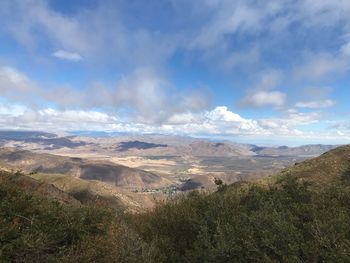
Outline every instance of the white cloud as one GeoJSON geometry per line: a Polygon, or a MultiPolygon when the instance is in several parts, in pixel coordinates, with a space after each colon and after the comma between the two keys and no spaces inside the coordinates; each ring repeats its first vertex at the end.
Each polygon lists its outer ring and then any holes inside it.
{"type": "Polygon", "coordinates": [[[196,113],[208,109],[210,98],[210,94],[204,90],[198,91],[191,89],[182,92],[172,85],[162,74],[150,69],[140,69],[135,71],[129,75],[120,79],[114,86],[107,86],[101,85],[93,86],[83,89],[76,89],[72,87],[43,87],[37,84],[24,74],[13,68],[5,67],[0,68],[0,97],[27,105],[39,104],[44,105],[54,105],[59,108],[68,109],[80,109],[89,110],[95,108],[99,108],[106,112],[123,111],[126,117],[145,124],[155,123],[160,124],[166,121],[171,116],[175,114],[184,114],[190,112],[196,113]]]}
{"type": "Polygon", "coordinates": [[[311,140],[315,139],[340,140],[350,137],[350,130],[345,128],[333,130],[321,131],[315,133],[311,131],[305,132],[298,127],[306,126],[321,121],[321,116],[317,113],[313,112],[309,113],[301,113],[296,111],[290,112],[283,116],[263,119],[251,119],[245,118],[231,111],[225,106],[219,106],[209,111],[205,111],[194,114],[190,112],[182,114],[176,114],[169,118],[168,122],[161,124],[150,123],[146,124],[131,120],[122,120],[118,116],[98,111],[88,110],[62,110],[51,108],[33,109],[20,105],[0,104],[0,129],[16,129],[39,130],[55,132],[64,132],[77,130],[130,132],[135,133],[156,133],[185,135],[249,137],[253,141],[257,138],[278,139],[283,140],[283,138],[308,138],[311,140]]]}
{"type": "MultiPolygon", "coordinates": [[[[155,29],[152,23],[135,22],[134,13],[127,9],[126,1],[99,1],[95,4],[68,14],[55,10],[45,0],[5,0],[1,2],[0,15],[3,25],[3,31],[10,32],[16,40],[31,51],[40,56],[40,47],[44,38],[52,48],[73,51],[88,62],[97,67],[100,63],[118,65],[124,68],[151,67],[158,69],[162,68],[176,52],[185,52],[186,62],[196,60],[205,61],[214,68],[230,72],[234,68],[248,67],[247,72],[252,68],[259,70],[266,67],[266,58],[277,50],[283,50],[283,64],[296,65],[297,75],[316,78],[334,72],[348,70],[347,64],[339,53],[347,54],[349,37],[339,37],[349,35],[350,30],[349,5],[346,1],[312,0],[292,1],[288,0],[252,1],[175,1],[171,0],[165,1],[172,7],[165,17],[154,11],[148,13],[150,7],[145,3],[135,4],[135,11],[143,10],[143,17],[156,19],[162,25],[161,30],[155,29]],[[332,41],[339,44],[338,50],[318,59],[301,61],[304,53],[314,49],[314,40],[323,37],[320,30],[327,36],[332,34],[332,41]],[[290,52],[296,38],[290,33],[289,27],[296,27],[301,36],[308,36],[300,52],[290,52]]],[[[321,49],[320,54],[327,54],[323,51],[329,46],[327,41],[318,40],[321,49]]],[[[161,4],[153,3],[156,11],[161,4]]],[[[72,59],[79,59],[75,55],[72,59]]]]}
{"type": "Polygon", "coordinates": [[[15,69],[11,67],[1,67],[0,70],[0,89],[2,94],[6,93],[12,90],[14,90],[17,92],[23,92],[32,91],[36,89],[36,86],[34,82],[29,79],[26,75],[21,73],[15,69]]]}
{"type": "Polygon", "coordinates": [[[280,108],[286,105],[287,97],[285,93],[275,90],[281,81],[283,76],[280,70],[270,69],[272,70],[264,71],[260,76],[260,78],[253,90],[249,91],[247,95],[238,103],[240,106],[247,107],[257,107],[255,108],[270,107],[280,108]]]}
{"type": "Polygon", "coordinates": [[[279,91],[268,91],[258,90],[246,96],[240,103],[240,105],[248,107],[265,107],[269,106],[276,107],[283,107],[286,103],[287,96],[286,94],[279,91]]]}
{"type": "Polygon", "coordinates": [[[309,113],[301,113],[295,110],[289,112],[281,117],[261,119],[248,119],[243,117],[238,114],[231,111],[225,106],[219,106],[209,111],[207,111],[201,114],[191,115],[191,118],[187,118],[187,123],[184,122],[174,123],[167,125],[167,132],[171,131],[175,133],[203,134],[212,135],[224,135],[247,136],[259,136],[263,137],[274,136],[305,136],[308,134],[301,131],[297,128],[319,122],[321,116],[317,113],[313,112],[309,113]]]}
{"type": "Polygon", "coordinates": [[[295,78],[301,80],[305,79],[310,80],[315,80],[324,79],[328,77],[333,74],[343,73],[347,71],[350,65],[349,60],[345,58],[342,54],[333,55],[329,53],[322,53],[320,54],[309,54],[304,57],[304,61],[302,64],[294,68],[294,74],[295,78]]]}
{"type": "Polygon", "coordinates": [[[328,99],[324,100],[318,101],[305,101],[297,102],[295,105],[295,107],[302,108],[316,109],[319,108],[327,108],[332,107],[336,105],[336,102],[332,100],[328,99]]]}
{"type": "Polygon", "coordinates": [[[52,52],[52,56],[56,57],[57,58],[66,60],[75,61],[73,62],[81,61],[83,59],[81,55],[79,53],[66,51],[64,50],[58,50],[53,53],[52,52]]]}
{"type": "Polygon", "coordinates": [[[64,14],[52,8],[46,0],[29,0],[25,1],[17,0],[6,0],[1,2],[0,15],[4,26],[1,30],[11,34],[21,45],[37,55],[41,56],[41,45],[44,38],[49,46],[59,49],[57,56],[64,59],[79,60],[83,58],[94,66],[109,64],[130,67],[153,66],[157,68],[163,64],[167,58],[173,54],[175,47],[180,45],[179,41],[180,37],[166,34],[158,34],[152,29],[141,27],[130,29],[129,23],[126,23],[128,13],[123,10],[125,6],[122,2],[108,1],[99,1],[93,9],[85,8],[78,10],[73,14],[64,14]]]}
{"type": "MultiPolygon", "coordinates": [[[[152,70],[146,69],[141,69],[134,72],[130,75],[122,79],[118,82],[114,93],[110,94],[108,91],[104,94],[113,98],[112,105],[117,107],[126,106],[131,107],[135,114],[137,121],[144,123],[155,123],[159,124],[164,122],[171,116],[175,114],[185,114],[189,112],[196,112],[206,110],[209,104],[210,96],[203,89],[200,93],[189,90],[185,92],[181,92],[175,87],[165,78],[152,70]]],[[[109,99],[104,96],[100,98],[102,106],[109,99]]]]}
{"type": "Polygon", "coordinates": [[[166,124],[175,125],[185,124],[190,123],[199,123],[197,122],[201,121],[201,117],[197,115],[190,112],[186,112],[188,113],[177,113],[171,116],[166,122],[166,124]]]}
{"type": "Polygon", "coordinates": [[[206,116],[211,120],[216,121],[235,122],[241,122],[245,120],[239,115],[228,110],[229,109],[225,106],[218,106],[213,110],[207,113],[206,116]]]}
{"type": "Polygon", "coordinates": [[[37,98],[34,94],[39,95],[40,91],[40,87],[36,83],[30,79],[24,74],[11,67],[0,67],[0,97],[6,98],[12,100],[23,101],[27,101],[28,103],[32,103],[36,102],[37,98]]]}
{"type": "Polygon", "coordinates": [[[14,117],[22,115],[25,111],[26,109],[25,107],[20,105],[16,105],[0,104],[0,116],[9,116],[14,117]]]}
{"type": "Polygon", "coordinates": [[[344,56],[350,56],[350,42],[347,43],[341,46],[340,50],[344,56]]]}
{"type": "Polygon", "coordinates": [[[231,6],[224,9],[219,9],[214,15],[210,23],[204,25],[199,32],[199,33],[189,44],[189,48],[193,48],[208,49],[213,47],[224,40],[225,35],[236,33],[238,31],[244,31],[255,30],[260,27],[260,21],[264,18],[262,13],[256,8],[250,7],[247,5],[228,5],[231,6]]]}
{"type": "Polygon", "coordinates": [[[261,119],[258,121],[261,126],[268,129],[271,128],[276,129],[289,130],[295,127],[308,125],[311,124],[319,122],[320,118],[320,114],[316,112],[305,113],[301,113],[296,111],[292,112],[290,112],[283,116],[279,118],[273,118],[261,119]]]}
{"type": "Polygon", "coordinates": [[[337,131],[337,134],[341,136],[345,136],[345,133],[341,131],[337,131]]]}
{"type": "MultiPolygon", "coordinates": [[[[134,5],[135,11],[142,10],[145,20],[135,20],[136,15],[125,8],[124,1],[100,1],[95,5],[69,13],[61,13],[43,0],[5,0],[0,2],[0,16],[2,20],[1,34],[8,33],[40,61],[43,44],[53,49],[57,57],[78,61],[83,58],[94,67],[114,62],[125,76],[114,85],[98,85],[79,90],[72,87],[43,87],[16,69],[7,67],[0,68],[0,94],[10,101],[31,105],[34,100],[42,100],[36,110],[27,109],[25,114],[18,109],[4,108],[0,109],[3,122],[7,122],[12,110],[23,117],[28,126],[43,125],[58,126],[67,120],[72,120],[67,128],[77,125],[90,115],[94,116],[92,109],[99,109],[108,116],[108,123],[104,123],[102,115],[94,117],[102,128],[109,129],[120,129],[153,132],[157,131],[202,133],[259,134],[302,134],[297,125],[308,125],[320,120],[317,114],[304,114],[294,110],[284,115],[260,120],[245,118],[223,106],[209,110],[208,96],[195,92],[180,91],[170,83],[164,72],[168,72],[166,65],[175,53],[188,63],[205,61],[217,70],[224,69],[227,74],[238,79],[243,66],[249,67],[247,81],[264,69],[275,66],[274,62],[283,64],[281,71],[263,71],[263,76],[242,101],[242,105],[256,107],[282,107],[286,105],[288,87],[278,90],[284,76],[295,76],[300,80],[318,81],[338,73],[349,71],[350,15],[350,1],[314,0],[293,1],[289,0],[253,1],[208,0],[198,1],[170,1],[172,9],[166,16],[157,14],[152,7],[147,14],[148,4],[139,3],[134,5]],[[113,119],[115,112],[121,114],[126,112],[129,123],[122,123],[113,119]],[[151,21],[153,17],[163,27],[155,27],[151,21]],[[84,117],[74,123],[74,114],[84,117]],[[52,113],[45,105],[56,105],[52,113]],[[298,38],[290,33],[298,30],[298,38]]],[[[332,103],[326,95],[321,97],[303,96],[296,105],[309,108],[330,107],[332,103]]],[[[301,88],[295,88],[288,96],[298,93],[301,88]]],[[[91,124],[90,119],[85,128],[98,127],[91,124]]]]}
{"type": "Polygon", "coordinates": [[[28,129],[53,131],[88,130],[98,129],[97,130],[109,129],[118,122],[118,118],[101,112],[94,111],[72,110],[58,110],[50,108],[45,108],[36,110],[20,105],[16,105],[0,104],[0,129],[28,129]]]}

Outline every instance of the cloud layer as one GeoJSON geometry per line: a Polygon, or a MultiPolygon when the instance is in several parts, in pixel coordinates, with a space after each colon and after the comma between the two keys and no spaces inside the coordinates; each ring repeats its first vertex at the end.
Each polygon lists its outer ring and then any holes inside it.
{"type": "Polygon", "coordinates": [[[37,107],[44,104],[52,104],[61,109],[90,109],[97,108],[102,109],[108,112],[123,112],[129,119],[144,123],[160,124],[166,121],[170,117],[176,114],[191,112],[195,113],[207,109],[210,103],[210,94],[203,91],[199,92],[195,90],[184,92],[180,92],[165,79],[152,70],[144,69],[135,71],[127,77],[123,77],[112,86],[94,85],[83,90],[79,90],[69,87],[43,87],[28,78],[25,74],[10,67],[4,67],[0,69],[0,91],[3,96],[12,101],[28,105],[37,107]]]}
{"type": "Polygon", "coordinates": [[[67,5],[55,1],[35,0],[3,0],[0,4],[0,16],[2,20],[0,31],[0,42],[5,43],[0,58],[0,106],[1,128],[56,129],[64,126],[69,130],[80,129],[116,130],[142,132],[158,132],[218,135],[251,136],[296,136],[309,138],[332,132],[338,138],[349,138],[349,126],[340,117],[349,113],[342,94],[348,89],[350,64],[350,2],[325,0],[281,0],[259,1],[202,0],[188,1],[183,0],[147,1],[78,1],[67,5]],[[40,75],[49,72],[49,76],[40,75]]]}
{"type": "Polygon", "coordinates": [[[205,111],[195,114],[185,114],[176,118],[182,117],[180,122],[176,122],[172,121],[174,117],[170,117],[167,121],[160,125],[137,122],[124,121],[117,116],[95,111],[69,110],[57,110],[50,108],[35,110],[22,106],[0,104],[0,129],[14,129],[41,130],[57,132],[65,132],[82,130],[89,131],[125,132],[136,133],[151,133],[176,134],[198,136],[205,136],[217,138],[234,138],[239,141],[242,138],[254,138],[256,140],[273,136],[276,139],[284,140],[293,136],[295,141],[300,141],[304,142],[308,140],[322,139],[326,141],[335,143],[341,140],[346,141],[350,141],[350,124],[346,127],[334,126],[331,131],[319,133],[315,133],[311,131],[306,132],[298,129],[300,127],[319,122],[321,116],[316,113],[311,113],[307,114],[298,112],[291,112],[277,118],[254,119],[247,119],[229,110],[224,106],[219,106],[209,111],[205,111]]]}

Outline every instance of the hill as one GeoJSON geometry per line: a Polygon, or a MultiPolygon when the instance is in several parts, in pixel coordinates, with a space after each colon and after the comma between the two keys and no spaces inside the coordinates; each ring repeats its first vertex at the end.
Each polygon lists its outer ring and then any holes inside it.
{"type": "Polygon", "coordinates": [[[47,174],[35,173],[28,176],[44,183],[52,185],[76,199],[78,200],[83,204],[93,205],[95,204],[120,210],[125,210],[131,212],[141,212],[154,206],[154,201],[150,195],[139,193],[136,194],[119,187],[114,186],[100,181],[92,180],[85,180],[75,177],[58,174],[47,174]]]}
{"type": "Polygon", "coordinates": [[[74,206],[79,206],[82,204],[70,195],[63,191],[48,183],[39,181],[24,175],[20,173],[11,173],[4,171],[0,171],[0,185],[14,185],[20,190],[28,194],[32,194],[41,198],[45,198],[56,201],[63,204],[68,204],[74,206]]]}
{"type": "Polygon", "coordinates": [[[171,184],[168,180],[156,174],[133,168],[131,168],[106,161],[92,161],[79,158],[75,158],[46,154],[18,150],[11,148],[0,148],[0,166],[9,169],[17,170],[20,169],[27,173],[37,173],[58,174],[62,174],[88,180],[96,180],[108,183],[120,187],[131,189],[156,188],[166,187],[171,184]]]}
{"type": "Polygon", "coordinates": [[[85,146],[88,144],[81,141],[72,141],[71,138],[66,136],[62,137],[52,133],[32,131],[0,131],[0,145],[5,145],[9,143],[20,147],[23,145],[33,144],[32,145],[40,146],[44,149],[49,150],[57,149],[65,147],[71,148],[75,148],[81,146],[85,146]]]}
{"type": "MultiPolygon", "coordinates": [[[[318,157],[300,163],[296,163],[295,165],[282,170],[282,171],[270,177],[260,180],[263,182],[267,182],[271,183],[286,177],[295,178],[305,181],[310,182],[321,187],[327,185],[336,183],[340,183],[348,179],[346,174],[349,174],[350,168],[350,145],[345,145],[347,146],[342,146],[325,153],[318,157]]],[[[349,177],[350,180],[350,174],[349,177]]]]}
{"type": "Polygon", "coordinates": [[[86,136],[61,136],[56,134],[40,132],[16,131],[0,131],[0,146],[5,147],[13,147],[19,150],[28,150],[38,152],[54,153],[58,155],[62,154],[79,155],[87,154],[91,155],[110,156],[178,156],[207,157],[228,157],[251,156],[295,156],[314,157],[319,155],[336,147],[332,145],[304,145],[296,147],[281,146],[279,147],[269,147],[237,143],[230,141],[213,141],[206,139],[202,139],[183,136],[161,135],[138,135],[116,134],[109,136],[93,136],[87,133],[86,136]]]}
{"type": "Polygon", "coordinates": [[[0,172],[0,262],[104,262],[137,262],[140,258],[151,261],[141,253],[148,251],[146,245],[121,220],[114,210],[103,208],[99,205],[93,206],[76,205],[72,200],[61,202],[67,195],[54,187],[36,181],[23,175],[0,172]],[[41,191],[45,187],[47,191],[41,191]]]}
{"type": "Polygon", "coordinates": [[[265,147],[253,146],[251,149],[252,151],[261,156],[297,156],[314,157],[331,150],[337,147],[338,146],[332,145],[324,145],[316,144],[314,145],[304,145],[296,147],[281,146],[277,147],[265,147]]]}
{"type": "Polygon", "coordinates": [[[347,262],[350,257],[350,176],[349,166],[350,146],[343,146],[314,159],[298,164],[272,176],[267,180],[252,182],[239,182],[228,186],[217,180],[218,190],[213,193],[195,191],[158,204],[153,210],[137,214],[111,213],[98,207],[73,207],[68,204],[60,204],[48,198],[39,198],[29,193],[24,193],[16,183],[11,185],[0,184],[0,238],[1,242],[0,259],[4,261],[38,262],[43,261],[63,262],[67,261],[88,262],[347,262]]]}
{"type": "Polygon", "coordinates": [[[153,211],[135,217],[134,226],[142,237],[149,242],[155,242],[170,262],[330,262],[347,262],[350,256],[350,186],[348,178],[350,177],[350,146],[343,146],[326,153],[319,157],[296,165],[270,177],[266,180],[254,182],[240,182],[227,186],[218,181],[218,191],[212,194],[193,192],[187,196],[183,197],[159,206],[153,211]]]}

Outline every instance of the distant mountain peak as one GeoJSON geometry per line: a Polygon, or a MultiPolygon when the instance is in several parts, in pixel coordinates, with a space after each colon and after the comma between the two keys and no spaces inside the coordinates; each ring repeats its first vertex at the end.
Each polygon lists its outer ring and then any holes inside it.
{"type": "Polygon", "coordinates": [[[118,144],[117,150],[121,152],[127,151],[130,149],[137,149],[141,150],[154,148],[161,147],[168,147],[168,145],[164,144],[151,143],[139,141],[135,140],[137,141],[132,141],[122,142],[118,144]]]}

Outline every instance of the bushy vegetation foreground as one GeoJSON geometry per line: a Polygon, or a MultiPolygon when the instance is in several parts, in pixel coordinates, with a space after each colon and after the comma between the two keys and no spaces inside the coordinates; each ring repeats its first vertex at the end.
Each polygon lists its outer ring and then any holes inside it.
{"type": "Polygon", "coordinates": [[[268,187],[249,184],[230,186],[220,186],[219,190],[213,194],[194,192],[167,203],[159,204],[154,211],[133,215],[95,207],[72,207],[25,193],[9,182],[0,185],[0,262],[347,262],[350,257],[350,188],[346,182],[326,186],[320,190],[309,184],[286,178],[268,187]]]}

